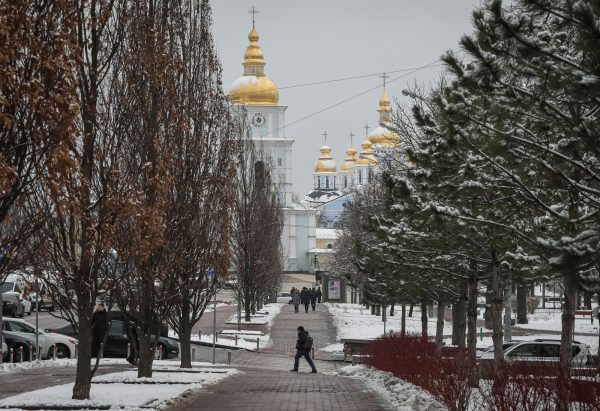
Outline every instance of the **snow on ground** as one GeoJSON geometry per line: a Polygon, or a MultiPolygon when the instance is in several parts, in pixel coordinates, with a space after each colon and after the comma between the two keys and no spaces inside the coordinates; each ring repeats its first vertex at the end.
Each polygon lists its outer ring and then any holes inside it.
{"type": "MultiPolygon", "coordinates": [[[[519,328],[541,330],[561,331],[562,327],[561,310],[537,309],[534,314],[528,314],[528,324],[518,324],[513,328],[517,329],[519,328]]],[[[576,316],[575,323],[575,333],[591,333],[598,334],[599,327],[597,318],[592,325],[589,316],[576,316]]]]}
{"type": "MultiPolygon", "coordinates": [[[[373,339],[383,335],[384,325],[380,316],[371,315],[369,310],[359,304],[351,304],[325,303],[333,317],[337,330],[337,338],[373,339]]],[[[420,310],[415,309],[413,313],[413,317],[406,316],[406,333],[420,333],[421,329],[420,310]]],[[[400,331],[401,325],[401,316],[398,308],[394,317],[387,316],[386,327],[386,332],[393,331],[400,331]]],[[[435,335],[437,318],[428,318],[428,334],[435,335]]],[[[444,334],[451,334],[452,331],[450,322],[444,321],[444,334]]]]}
{"type": "Polygon", "coordinates": [[[344,348],[344,344],[342,343],[335,343],[319,349],[318,351],[322,351],[336,353],[343,352],[344,348]]]}
{"type": "MultiPolygon", "coordinates": [[[[184,372],[175,366],[168,367],[164,365],[153,372],[153,377],[138,379],[136,371],[125,371],[96,377],[92,381],[91,396],[90,400],[71,400],[73,383],[65,384],[28,392],[1,400],[0,407],[15,409],[20,409],[24,407],[73,407],[77,408],[96,407],[109,407],[109,409],[121,409],[134,410],[163,408],[172,400],[189,390],[195,390],[208,385],[216,383],[238,371],[232,368],[197,368],[184,372]]],[[[164,364],[165,360],[157,363],[164,364]]]]}
{"type": "MultiPolygon", "coordinates": [[[[216,344],[233,348],[242,348],[248,350],[256,350],[257,346],[256,339],[259,338],[259,348],[265,348],[271,345],[270,335],[239,335],[236,346],[235,335],[233,335],[226,337],[219,334],[216,344]]],[[[213,344],[213,334],[202,334],[201,339],[196,335],[191,335],[191,342],[201,342],[204,344],[213,344]]],[[[173,330],[169,330],[169,337],[178,338],[177,334],[173,330]]]]}
{"type": "MultiPolygon", "coordinates": [[[[263,306],[262,310],[257,311],[256,314],[252,315],[249,322],[244,321],[245,312],[241,312],[241,325],[245,324],[266,325],[270,327],[274,319],[280,311],[283,304],[281,303],[273,303],[263,306]]],[[[226,322],[226,324],[238,324],[238,318],[236,313],[229,318],[226,322]]]]}
{"type": "MultiPolygon", "coordinates": [[[[77,360],[75,359],[50,359],[46,360],[18,363],[4,363],[0,365],[0,374],[4,374],[17,372],[30,369],[62,367],[75,367],[77,360]]],[[[123,359],[100,359],[100,365],[126,364],[127,362],[123,359]]],[[[92,359],[92,364],[95,364],[96,359],[92,359]]]]}
{"type": "Polygon", "coordinates": [[[398,411],[411,411],[415,410],[424,411],[429,411],[446,410],[447,408],[442,405],[427,392],[420,388],[396,377],[393,374],[362,365],[354,366],[350,365],[344,367],[339,370],[340,375],[358,378],[362,380],[370,389],[380,394],[398,411]]]}

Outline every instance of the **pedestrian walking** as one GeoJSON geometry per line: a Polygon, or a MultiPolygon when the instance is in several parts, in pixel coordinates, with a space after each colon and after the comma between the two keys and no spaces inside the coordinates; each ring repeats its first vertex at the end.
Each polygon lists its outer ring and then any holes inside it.
{"type": "Polygon", "coordinates": [[[313,344],[313,338],[309,334],[302,325],[297,328],[298,332],[298,337],[296,345],[296,350],[297,350],[294,361],[294,367],[290,372],[298,372],[299,366],[299,361],[301,357],[304,357],[311,368],[313,373],[317,373],[317,370],[310,356],[310,352],[312,348],[313,344]]]}
{"type": "Polygon", "coordinates": [[[109,324],[108,319],[108,315],[106,311],[105,307],[103,303],[99,303],[92,317],[92,357],[98,357],[99,355],[100,347],[109,324]]]}
{"type": "Polygon", "coordinates": [[[309,290],[305,287],[304,286],[300,295],[302,304],[304,305],[305,309],[305,313],[308,313],[308,309],[310,304],[310,295],[309,290]]]}
{"type": "Polygon", "coordinates": [[[300,293],[299,290],[295,289],[294,288],[292,295],[292,302],[294,306],[295,313],[298,313],[299,311],[299,305],[301,301],[300,293]]]}
{"type": "Polygon", "coordinates": [[[317,298],[317,294],[315,288],[313,287],[309,292],[309,296],[312,309],[312,311],[315,311],[315,309],[317,298]]]}
{"type": "Polygon", "coordinates": [[[322,293],[320,286],[317,289],[316,293],[317,297],[317,301],[320,305],[321,301],[322,293]]]}

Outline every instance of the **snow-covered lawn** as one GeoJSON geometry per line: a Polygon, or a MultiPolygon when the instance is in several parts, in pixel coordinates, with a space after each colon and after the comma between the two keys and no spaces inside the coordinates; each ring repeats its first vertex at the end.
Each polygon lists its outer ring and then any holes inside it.
{"type": "MultiPolygon", "coordinates": [[[[384,330],[384,325],[380,316],[371,315],[369,310],[359,304],[351,304],[325,303],[333,317],[337,330],[337,335],[338,339],[345,338],[368,339],[373,339],[382,335],[384,330]]],[[[409,333],[420,333],[421,329],[421,312],[415,309],[413,313],[413,317],[406,316],[406,331],[409,333]]],[[[401,325],[401,316],[398,308],[394,317],[387,316],[386,327],[386,331],[400,331],[401,325]]],[[[437,318],[428,318],[428,333],[435,336],[436,324],[437,318]]],[[[444,334],[451,334],[451,323],[445,321],[444,326],[444,334]]]]}
{"type": "Polygon", "coordinates": [[[412,384],[398,378],[387,372],[361,365],[354,366],[350,365],[344,367],[339,370],[340,375],[358,378],[362,380],[372,390],[381,394],[397,411],[429,411],[446,410],[447,408],[442,405],[426,391],[412,384]]]}
{"type": "MultiPolygon", "coordinates": [[[[48,359],[48,360],[17,363],[3,363],[0,367],[0,374],[4,374],[17,372],[29,369],[60,367],[75,367],[77,360],[75,359],[48,359]]],[[[129,364],[123,359],[101,359],[99,365],[129,364]]],[[[91,364],[95,364],[96,359],[93,359],[91,364]]]]}
{"type": "MultiPolygon", "coordinates": [[[[239,334],[236,345],[235,334],[229,335],[228,336],[218,335],[216,343],[220,346],[224,346],[234,348],[240,348],[255,351],[257,348],[256,340],[259,339],[259,349],[265,348],[271,345],[270,335],[260,334],[239,334]]],[[[198,335],[191,335],[191,342],[201,342],[204,344],[213,344],[213,334],[202,334],[201,340],[198,335]]],[[[169,337],[178,338],[177,334],[173,330],[169,330],[169,337]]]]}
{"type": "MultiPolygon", "coordinates": [[[[559,310],[538,309],[534,314],[527,315],[529,324],[518,324],[513,328],[520,328],[542,330],[561,331],[562,327],[561,311],[559,310]]],[[[593,333],[598,334],[599,325],[597,319],[594,320],[594,324],[591,324],[590,317],[588,316],[576,316],[575,323],[575,333],[593,333]]]]}
{"type": "MultiPolygon", "coordinates": [[[[270,327],[274,319],[280,311],[283,303],[272,303],[263,306],[262,310],[256,312],[256,314],[252,315],[250,321],[248,322],[244,320],[245,314],[244,310],[241,314],[241,324],[266,325],[270,327]]],[[[226,322],[226,324],[238,324],[238,318],[236,313],[229,318],[226,322]]]]}
{"type": "Polygon", "coordinates": [[[69,407],[73,409],[95,407],[107,407],[111,409],[125,409],[129,410],[150,409],[159,409],[164,407],[187,391],[194,390],[216,383],[238,372],[234,368],[220,367],[211,367],[205,363],[194,363],[194,369],[183,371],[179,368],[166,361],[157,361],[158,365],[154,370],[152,378],[137,379],[137,371],[126,371],[95,377],[92,381],[91,396],[90,400],[71,400],[73,383],[65,384],[28,392],[1,400],[0,406],[4,408],[19,409],[26,407],[69,407]]]}

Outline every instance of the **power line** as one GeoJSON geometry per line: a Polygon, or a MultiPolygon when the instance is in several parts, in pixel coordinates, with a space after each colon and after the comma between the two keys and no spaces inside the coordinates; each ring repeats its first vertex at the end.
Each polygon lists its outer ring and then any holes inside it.
{"type": "MultiPolygon", "coordinates": [[[[319,110],[313,113],[307,115],[297,120],[291,122],[282,127],[280,127],[265,135],[260,137],[263,138],[268,136],[278,131],[291,126],[315,116],[338,106],[361,96],[368,93],[381,87],[381,85],[377,85],[352,96],[351,96],[319,110]]],[[[436,59],[429,64],[412,69],[408,72],[404,74],[398,76],[389,81],[388,84],[410,75],[416,72],[426,68],[437,66],[436,64],[440,59],[436,59]]]]}

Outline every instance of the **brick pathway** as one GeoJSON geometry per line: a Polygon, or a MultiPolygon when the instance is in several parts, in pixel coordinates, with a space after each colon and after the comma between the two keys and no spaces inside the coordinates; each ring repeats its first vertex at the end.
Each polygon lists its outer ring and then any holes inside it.
{"type": "Polygon", "coordinates": [[[337,364],[331,361],[314,360],[319,374],[312,374],[305,360],[301,359],[299,373],[288,372],[292,367],[298,326],[303,325],[313,337],[316,351],[336,341],[332,317],[324,306],[317,305],[317,311],[295,313],[292,305],[285,305],[271,327],[272,347],[260,353],[240,351],[234,353],[232,363],[242,373],[229,378],[219,384],[207,387],[174,404],[171,409],[181,410],[260,411],[320,411],[325,410],[362,411],[366,410],[373,411],[386,409],[378,396],[367,388],[360,380],[335,375],[337,364]]]}

